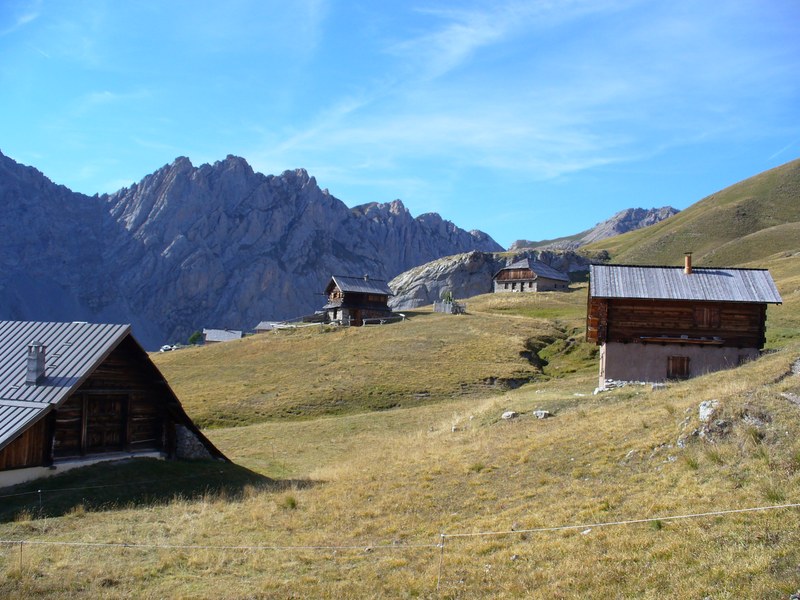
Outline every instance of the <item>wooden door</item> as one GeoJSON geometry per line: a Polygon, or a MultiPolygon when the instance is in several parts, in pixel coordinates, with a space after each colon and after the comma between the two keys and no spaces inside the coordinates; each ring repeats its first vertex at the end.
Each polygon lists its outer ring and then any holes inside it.
{"type": "Polygon", "coordinates": [[[124,449],[127,418],[127,397],[123,395],[88,396],[86,423],[86,453],[122,451],[124,449]]]}

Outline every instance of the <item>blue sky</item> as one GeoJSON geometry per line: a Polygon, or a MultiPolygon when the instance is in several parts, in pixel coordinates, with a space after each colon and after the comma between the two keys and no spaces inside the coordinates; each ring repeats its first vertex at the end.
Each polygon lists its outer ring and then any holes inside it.
{"type": "Polygon", "coordinates": [[[683,1],[596,0],[451,2],[431,0],[393,2],[304,0],[232,0],[86,1],[2,0],[0,12],[0,151],[19,162],[34,166],[57,183],[87,194],[116,191],[184,155],[197,165],[238,154],[265,175],[303,166],[347,206],[400,198],[414,215],[434,211],[465,229],[481,228],[505,246],[520,238],[538,240],[576,233],[627,207],[686,206],[726,186],[800,156],[800,3],[795,0],[683,1]]]}

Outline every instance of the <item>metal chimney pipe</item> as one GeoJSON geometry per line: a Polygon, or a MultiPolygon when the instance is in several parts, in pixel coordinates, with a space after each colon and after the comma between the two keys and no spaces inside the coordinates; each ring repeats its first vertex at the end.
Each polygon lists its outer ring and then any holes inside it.
{"type": "Polygon", "coordinates": [[[45,376],[45,355],[46,347],[42,342],[35,341],[28,345],[26,378],[25,383],[31,385],[36,385],[45,376]]]}
{"type": "Polygon", "coordinates": [[[684,274],[688,275],[692,274],[692,252],[686,252],[685,255],[684,274]]]}

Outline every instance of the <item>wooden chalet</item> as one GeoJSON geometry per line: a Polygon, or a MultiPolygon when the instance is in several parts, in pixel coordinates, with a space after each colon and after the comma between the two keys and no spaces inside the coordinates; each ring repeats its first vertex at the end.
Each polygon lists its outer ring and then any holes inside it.
{"type": "Polygon", "coordinates": [[[569,283],[569,276],[541,262],[531,258],[524,258],[503,268],[493,276],[493,289],[494,293],[515,292],[538,292],[568,289],[569,283]]]}
{"type": "Polygon", "coordinates": [[[587,339],[600,346],[600,388],[605,387],[608,380],[657,382],[669,379],[679,379],[736,366],[758,356],[765,343],[767,304],[780,304],[782,300],[768,271],[760,269],[692,268],[691,255],[687,255],[684,268],[612,265],[591,265],[587,315],[587,339]]]}
{"type": "Polygon", "coordinates": [[[7,486],[99,461],[144,456],[167,458],[210,458],[228,460],[197,428],[184,411],[179,401],[147,354],[132,336],[129,325],[0,321],[0,486],[7,486]]]}
{"type": "Polygon", "coordinates": [[[325,288],[327,303],[323,308],[328,322],[357,326],[363,325],[365,319],[380,319],[392,316],[392,312],[388,305],[388,298],[393,293],[384,280],[371,279],[366,275],[362,277],[333,276],[325,288]]]}

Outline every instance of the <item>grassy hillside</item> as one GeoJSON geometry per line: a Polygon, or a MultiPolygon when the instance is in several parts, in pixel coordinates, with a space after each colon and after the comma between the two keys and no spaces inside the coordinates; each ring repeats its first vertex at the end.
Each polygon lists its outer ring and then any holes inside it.
{"type": "Polygon", "coordinates": [[[707,197],[669,219],[649,227],[588,245],[589,250],[608,250],[616,263],[675,265],[681,264],[684,252],[693,251],[696,265],[729,266],[762,259],[781,251],[796,251],[800,245],[800,159],[762,173],[707,197]]]}
{"type": "MultiPolygon", "coordinates": [[[[239,341],[154,355],[154,359],[194,419],[202,426],[230,426],[284,418],[303,418],[414,406],[462,396],[480,398],[528,382],[557,376],[561,371],[545,365],[536,353],[560,354],[582,336],[585,287],[571,293],[548,293],[537,296],[533,303],[488,295],[470,300],[468,315],[452,316],[425,311],[408,314],[407,321],[383,326],[356,328],[315,327],[257,335],[239,341]]],[[[591,349],[583,349],[584,359],[590,359],[591,349]]]]}
{"type": "MultiPolygon", "coordinates": [[[[204,495],[180,478],[209,474],[183,462],[169,474],[173,495],[162,489],[149,500],[120,494],[117,503],[105,488],[100,505],[89,502],[99,490],[80,489],[81,478],[29,487],[46,491],[42,502],[34,493],[26,511],[0,525],[0,539],[92,544],[96,545],[0,545],[0,593],[7,597],[186,598],[399,598],[640,597],[785,598],[800,587],[800,512],[795,508],[672,520],[676,516],[793,503],[800,492],[800,408],[780,394],[800,394],[800,377],[788,374],[792,362],[800,357],[800,346],[796,343],[759,361],[657,391],[635,386],[599,396],[587,395],[582,375],[573,375],[482,400],[466,398],[406,409],[212,430],[211,439],[241,466],[225,489],[216,479],[204,495]],[[691,434],[699,428],[698,403],[716,399],[728,432],[705,440],[691,434]],[[499,414],[511,408],[523,414],[517,420],[502,421],[499,414]],[[531,415],[534,409],[548,409],[555,417],[539,421],[531,415]],[[49,518],[36,517],[47,513],[55,497],[61,503],[49,518]],[[269,479],[242,477],[249,471],[269,479]]],[[[128,471],[129,484],[144,492],[161,473],[128,471]]],[[[104,481],[96,467],[82,484],[104,481]]]]}

